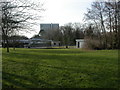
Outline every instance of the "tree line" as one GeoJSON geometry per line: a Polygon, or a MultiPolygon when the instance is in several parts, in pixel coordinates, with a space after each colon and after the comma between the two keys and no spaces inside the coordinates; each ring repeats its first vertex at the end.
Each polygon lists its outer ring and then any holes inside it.
{"type": "MultiPolygon", "coordinates": [[[[54,30],[46,34],[45,35],[44,31],[40,31],[41,37],[44,38],[56,41],[61,41],[61,45],[65,45],[67,49],[69,45],[75,45],[75,39],[85,39],[86,42],[84,46],[86,47],[84,48],[95,49],[118,49],[119,45],[120,33],[120,2],[119,2],[116,0],[108,0],[110,1],[106,1],[100,2],[102,1],[96,1],[92,3],[90,8],[87,9],[87,11],[84,16],[84,23],[80,24],[81,23],[69,23],[63,26],[59,26],[61,27],[57,30],[54,30]]],[[[2,22],[0,23],[2,31],[2,37],[5,44],[6,41],[7,52],[9,52],[9,43],[8,41],[9,37],[16,35],[21,32],[23,31],[27,32],[29,31],[31,26],[30,25],[37,23],[35,22],[31,24],[31,20],[34,21],[39,19],[40,17],[40,15],[38,14],[34,15],[34,14],[29,12],[29,10],[34,10],[39,12],[40,14],[44,9],[41,7],[38,8],[38,6],[42,6],[42,4],[38,5],[33,2],[30,3],[26,1],[22,0],[17,0],[14,2],[0,2],[0,6],[1,8],[0,13],[2,17],[2,22]]],[[[39,37],[39,35],[35,35],[38,37],[39,37]]]]}
{"type": "Polygon", "coordinates": [[[119,22],[120,14],[120,2],[117,2],[117,0],[108,0],[110,1],[98,2],[93,2],[91,6],[91,9],[90,7],[85,15],[85,19],[87,23],[88,22],[91,24],[88,30],[92,30],[91,35],[88,35],[86,38],[88,42],[87,41],[87,45],[92,45],[88,47],[94,48],[94,47],[102,49],[118,49],[120,35],[119,32],[120,26],[119,22]]]}
{"type": "Polygon", "coordinates": [[[91,4],[91,8],[88,8],[87,11],[84,16],[84,23],[82,24],[70,23],[60,27],[60,29],[49,33],[52,33],[52,35],[47,35],[46,38],[50,37],[50,39],[57,40],[61,41],[62,45],[66,45],[66,47],[67,49],[69,45],[75,45],[75,39],[85,39],[85,43],[84,47],[86,48],[93,49],[117,49],[119,48],[120,30],[120,22],[119,24],[120,18],[120,2],[119,2],[116,0],[111,0],[107,1],[102,1],[104,2],[98,1],[94,2],[91,4]]]}

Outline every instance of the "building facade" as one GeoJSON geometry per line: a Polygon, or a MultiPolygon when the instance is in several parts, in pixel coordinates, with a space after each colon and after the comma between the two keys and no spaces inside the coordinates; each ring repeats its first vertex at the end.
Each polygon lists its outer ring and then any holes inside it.
{"type": "Polygon", "coordinates": [[[83,48],[84,46],[85,40],[83,39],[76,39],[76,48],[83,48]]]}
{"type": "Polygon", "coordinates": [[[50,24],[40,24],[40,30],[48,31],[53,30],[58,30],[59,28],[59,24],[55,24],[54,22],[54,24],[52,23],[50,24]]]}

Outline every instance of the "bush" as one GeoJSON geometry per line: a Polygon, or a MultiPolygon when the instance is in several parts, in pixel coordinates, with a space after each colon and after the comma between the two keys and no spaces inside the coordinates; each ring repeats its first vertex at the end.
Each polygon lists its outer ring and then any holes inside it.
{"type": "Polygon", "coordinates": [[[94,39],[85,39],[84,48],[88,49],[92,49],[101,50],[103,48],[103,44],[102,46],[99,41],[94,39]]]}

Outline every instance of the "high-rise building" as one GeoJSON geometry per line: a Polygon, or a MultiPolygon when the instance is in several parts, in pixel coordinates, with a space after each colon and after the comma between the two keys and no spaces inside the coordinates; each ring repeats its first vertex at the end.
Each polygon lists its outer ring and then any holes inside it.
{"type": "Polygon", "coordinates": [[[51,23],[52,24],[40,24],[40,30],[48,31],[49,30],[58,30],[59,28],[59,24],[55,24],[51,23]]]}

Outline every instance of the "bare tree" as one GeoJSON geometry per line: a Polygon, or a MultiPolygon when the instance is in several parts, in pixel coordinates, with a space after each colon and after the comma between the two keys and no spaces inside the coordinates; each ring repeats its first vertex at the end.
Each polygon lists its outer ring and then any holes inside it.
{"type": "Polygon", "coordinates": [[[76,38],[77,39],[83,39],[84,37],[84,31],[83,24],[79,23],[73,23],[74,33],[74,42],[76,38]]]}
{"type": "Polygon", "coordinates": [[[2,16],[2,20],[1,24],[2,22],[1,28],[2,26],[2,32],[4,41],[7,43],[7,52],[9,52],[9,42],[8,40],[9,36],[13,35],[22,31],[28,32],[31,28],[31,26],[29,26],[35,24],[35,20],[39,20],[37,19],[41,17],[38,15],[39,16],[32,14],[34,13],[29,11],[31,10],[35,12],[36,11],[38,11],[40,14],[40,11],[44,10],[40,7],[41,8],[36,8],[38,7],[37,4],[28,2],[28,0],[23,2],[22,0],[15,0],[17,1],[1,2],[0,3],[2,9],[1,10],[2,16]]]}
{"type": "Polygon", "coordinates": [[[73,40],[73,29],[72,24],[66,24],[66,25],[61,27],[61,29],[63,36],[64,43],[66,46],[66,48],[68,48],[69,44],[70,46],[73,40]]]}
{"type": "Polygon", "coordinates": [[[118,9],[119,11],[118,6],[118,2],[116,0],[112,1],[114,0],[108,0],[110,1],[98,2],[100,1],[94,2],[93,2],[90,9],[88,9],[88,11],[85,15],[85,19],[86,21],[90,21],[90,23],[94,24],[94,27],[98,27],[98,30],[97,28],[95,29],[99,31],[99,39],[102,45],[102,41],[105,49],[108,48],[117,48],[118,46],[118,20],[119,22],[118,17],[119,17],[118,14],[119,16],[118,11],[119,13],[118,9]]]}

